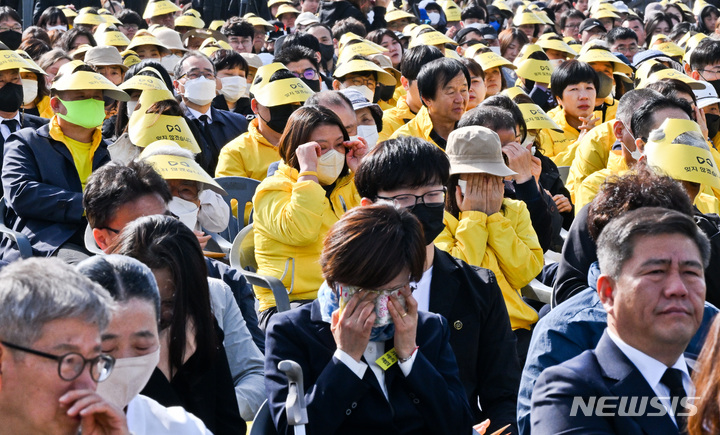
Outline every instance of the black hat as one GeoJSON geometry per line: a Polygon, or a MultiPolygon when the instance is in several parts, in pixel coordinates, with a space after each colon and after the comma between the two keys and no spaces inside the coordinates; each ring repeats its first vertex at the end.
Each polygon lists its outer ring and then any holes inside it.
{"type": "Polygon", "coordinates": [[[587,30],[589,30],[595,27],[599,27],[605,30],[604,26],[598,19],[594,18],[588,18],[584,20],[580,24],[579,28],[579,32],[581,33],[587,30]]]}
{"type": "Polygon", "coordinates": [[[483,36],[483,39],[498,39],[498,34],[496,30],[492,25],[486,24],[479,24],[478,29],[483,36]]]}

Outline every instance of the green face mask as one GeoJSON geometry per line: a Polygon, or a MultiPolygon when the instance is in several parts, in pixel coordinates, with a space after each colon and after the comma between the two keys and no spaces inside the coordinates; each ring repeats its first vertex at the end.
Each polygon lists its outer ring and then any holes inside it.
{"type": "Polygon", "coordinates": [[[73,101],[66,101],[59,99],[67,110],[67,115],[59,114],[57,115],[65,121],[89,129],[99,127],[105,119],[104,100],[89,99],[73,101]]]}

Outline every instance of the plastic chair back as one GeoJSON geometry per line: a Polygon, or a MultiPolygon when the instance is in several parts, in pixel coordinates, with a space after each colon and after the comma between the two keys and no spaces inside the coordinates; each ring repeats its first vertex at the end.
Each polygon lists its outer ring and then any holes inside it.
{"type": "MultiPolygon", "coordinates": [[[[246,224],[246,209],[251,208],[252,200],[257,187],[261,183],[257,180],[244,177],[219,177],[214,180],[227,191],[228,195],[223,197],[225,201],[231,208],[230,218],[227,229],[219,234],[226,240],[233,241],[238,233],[246,224]],[[232,200],[238,201],[236,208],[233,207],[232,200]],[[237,210],[237,217],[235,217],[235,210],[237,210]]],[[[247,215],[247,223],[252,221],[251,215],[247,215]]]]}
{"type": "Polygon", "coordinates": [[[265,400],[253,419],[252,426],[248,435],[276,435],[277,431],[274,425],[267,400],[265,400]]]}

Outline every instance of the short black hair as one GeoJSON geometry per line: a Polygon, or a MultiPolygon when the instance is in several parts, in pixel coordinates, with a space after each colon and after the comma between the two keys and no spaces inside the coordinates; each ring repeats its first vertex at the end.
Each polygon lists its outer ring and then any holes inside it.
{"type": "Polygon", "coordinates": [[[362,22],[352,17],[349,17],[338,21],[333,25],[331,30],[334,39],[340,40],[345,33],[351,32],[363,38],[367,37],[367,30],[362,22]]]}
{"type": "Polygon", "coordinates": [[[8,19],[11,19],[21,24],[24,22],[16,10],[8,6],[0,6],[0,21],[4,21],[8,19]]]}
{"type": "Polygon", "coordinates": [[[558,17],[557,24],[558,29],[562,32],[568,19],[572,18],[576,18],[584,21],[587,17],[580,11],[571,7],[570,9],[565,12],[558,17]]]}
{"type": "Polygon", "coordinates": [[[248,37],[254,39],[255,32],[254,27],[250,22],[242,18],[238,17],[232,17],[221,27],[220,31],[223,35],[227,36],[248,37]]]}
{"type": "Polygon", "coordinates": [[[650,84],[645,88],[657,91],[664,96],[673,99],[673,100],[684,99],[682,94],[690,96],[695,104],[697,103],[696,97],[691,87],[686,83],[677,79],[663,79],[650,84]]]}
{"type": "Polygon", "coordinates": [[[125,8],[118,13],[116,17],[120,20],[123,25],[132,24],[137,25],[139,29],[147,29],[147,24],[141,17],[138,13],[130,9],[125,8]]]}
{"type": "Polygon", "coordinates": [[[516,131],[516,120],[511,112],[503,108],[494,106],[480,105],[464,114],[458,124],[458,128],[473,126],[480,126],[485,127],[496,132],[503,130],[507,130],[516,131]]]}
{"type": "Polygon", "coordinates": [[[409,136],[402,136],[382,142],[363,158],[355,174],[355,184],[359,194],[363,197],[375,200],[379,191],[387,191],[405,188],[413,188],[436,184],[446,185],[449,178],[450,162],[445,152],[436,146],[420,138],[409,136]]]}
{"type": "Polygon", "coordinates": [[[563,92],[568,86],[585,82],[594,84],[596,91],[599,87],[599,79],[597,74],[593,68],[587,63],[573,59],[564,62],[554,70],[551,76],[551,89],[554,97],[558,98],[562,98],[563,92]]]}
{"type": "MultiPolygon", "coordinates": [[[[281,47],[281,51],[291,47],[300,46],[311,50],[315,52],[320,52],[320,44],[317,38],[311,34],[305,33],[300,33],[296,32],[287,36],[283,41],[281,47]]],[[[275,52],[279,54],[278,50],[275,52]]]]}
{"type": "Polygon", "coordinates": [[[111,162],[94,171],[88,179],[83,196],[83,204],[88,222],[92,228],[103,228],[114,216],[118,208],[143,196],[157,194],[167,203],[171,200],[172,196],[167,183],[149,164],[141,161],[133,161],[125,165],[115,162],[111,162]]]}
{"type": "Polygon", "coordinates": [[[427,64],[435,60],[444,58],[443,54],[437,47],[424,45],[420,45],[409,49],[404,52],[401,67],[401,73],[408,81],[412,81],[416,80],[423,65],[427,64]]]}
{"type": "Polygon", "coordinates": [[[687,113],[688,117],[692,120],[693,116],[693,112],[689,103],[682,99],[674,99],[663,96],[662,97],[652,98],[648,100],[638,108],[632,116],[631,125],[631,130],[634,138],[640,138],[646,141],[649,135],[652,130],[658,128],[662,121],[654,119],[656,112],[665,109],[670,109],[675,108],[680,109],[687,113]]]}
{"type": "Polygon", "coordinates": [[[69,25],[67,18],[60,8],[52,6],[44,10],[40,16],[36,24],[39,27],[45,28],[48,24],[53,24],[58,21],[66,25],[69,25]]]}
{"type": "Polygon", "coordinates": [[[647,17],[644,27],[648,40],[651,39],[654,32],[657,27],[661,22],[665,22],[668,26],[669,30],[673,28],[673,24],[672,20],[668,15],[663,12],[657,12],[653,13],[648,19],[647,17]]]}
{"type": "Polygon", "coordinates": [[[487,22],[488,13],[486,9],[476,4],[469,7],[464,8],[461,13],[461,20],[463,21],[469,19],[478,19],[484,21],[482,22],[487,22]]]}
{"type": "Polygon", "coordinates": [[[97,44],[92,33],[82,28],[78,27],[74,27],[62,35],[59,41],[60,47],[65,51],[69,53],[72,49],[72,45],[75,39],[79,36],[85,36],[88,40],[91,46],[95,47],[97,44]]]}
{"type": "Polygon", "coordinates": [[[632,29],[624,27],[615,27],[606,34],[605,40],[611,45],[618,40],[633,39],[638,43],[638,37],[636,33],[632,29]]]}
{"type": "Polygon", "coordinates": [[[207,59],[212,66],[214,75],[218,74],[217,73],[217,69],[212,61],[208,56],[203,53],[199,51],[187,51],[183,56],[176,65],[174,69],[173,76],[177,79],[181,78],[184,73],[183,68],[185,63],[187,59],[195,57],[207,59]]]}
{"type": "MultiPolygon", "coordinates": [[[[502,94],[498,94],[488,98],[479,104],[483,107],[495,107],[503,109],[511,114],[518,128],[517,134],[521,136],[524,141],[527,131],[527,126],[523,115],[517,103],[507,96],[502,94]]],[[[485,124],[476,124],[480,126],[485,124]]],[[[525,95],[524,93],[519,95],[525,95]]]]}
{"type": "Polygon", "coordinates": [[[211,54],[210,58],[215,67],[216,71],[238,67],[245,72],[246,76],[248,74],[249,68],[248,64],[244,57],[234,50],[220,49],[215,51],[211,54]]]}
{"type": "Polygon", "coordinates": [[[468,69],[458,60],[446,58],[442,58],[433,61],[423,66],[418,75],[418,89],[421,99],[434,100],[439,89],[441,89],[460,74],[464,75],[466,79],[468,88],[471,81],[468,69]]]}
{"type": "Polygon", "coordinates": [[[690,65],[692,70],[697,71],[703,70],[708,66],[714,65],[720,63],[720,59],[717,54],[720,53],[720,40],[716,40],[712,38],[706,38],[701,40],[691,54],[690,59],[690,65]]]}

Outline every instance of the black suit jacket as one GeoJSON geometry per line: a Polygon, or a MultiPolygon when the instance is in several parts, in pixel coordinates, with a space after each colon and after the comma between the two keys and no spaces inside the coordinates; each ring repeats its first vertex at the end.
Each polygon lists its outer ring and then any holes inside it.
{"type": "Polygon", "coordinates": [[[209,127],[210,138],[203,135],[198,125],[199,121],[195,119],[191,116],[188,108],[183,102],[181,105],[184,115],[197,142],[201,149],[201,153],[196,156],[196,159],[203,169],[212,175],[215,174],[215,168],[216,168],[220,151],[225,145],[243,133],[247,131],[248,121],[244,116],[231,112],[225,110],[221,110],[211,107],[211,114],[212,122],[209,127]]]}
{"type": "Polygon", "coordinates": [[[516,433],[516,404],[521,372],[518,360],[515,337],[512,332],[508,315],[501,291],[491,270],[470,265],[435,247],[431,284],[429,310],[447,318],[450,328],[450,344],[456,356],[461,379],[470,404],[476,424],[488,418],[491,422],[488,434],[508,424],[512,425],[502,433],[516,433]],[[479,401],[482,411],[478,406],[479,401]]]}
{"type": "Polygon", "coordinates": [[[567,433],[590,434],[615,434],[632,435],[636,434],[675,435],[679,433],[677,427],[669,415],[661,413],[651,405],[651,400],[656,397],[654,391],[639,371],[610,338],[606,330],[595,349],[586,351],[574,358],[556,366],[548,368],[540,375],[533,391],[531,412],[532,434],[562,434],[567,433]],[[632,409],[631,405],[618,406],[621,402],[617,399],[606,399],[606,404],[615,404],[614,408],[605,407],[602,411],[613,414],[610,416],[597,415],[597,407],[593,407],[588,416],[578,406],[574,417],[570,416],[573,406],[574,397],[580,397],[586,405],[592,396],[598,400],[604,396],[619,398],[637,398],[634,407],[638,415],[622,415],[617,408],[632,409]],[[644,410],[640,404],[646,400],[644,410]]]}
{"type": "MultiPolygon", "coordinates": [[[[269,322],[266,338],[265,382],[271,414],[280,434],[292,434],[293,429],[287,425],[285,408],[288,386],[286,376],[278,370],[278,362],[288,359],[297,362],[302,368],[309,423],[306,427],[308,434],[341,435],[384,433],[391,434],[473,434],[470,410],[460,381],[454,355],[448,343],[449,332],[446,320],[437,314],[419,312],[416,343],[419,347],[410,375],[406,378],[396,363],[384,373],[390,401],[384,395],[372,370],[368,367],[362,379],[358,378],[348,367],[333,356],[336,346],[329,324],[323,321],[320,313],[319,300],[299,308],[275,314],[269,322]]],[[[393,346],[392,339],[385,342],[385,352],[393,346]]]]}
{"type": "MultiPolygon", "coordinates": [[[[20,129],[25,128],[31,128],[35,130],[49,123],[49,119],[20,112],[20,129]]],[[[0,153],[4,153],[4,148],[5,140],[0,133],[0,153]]]]}

